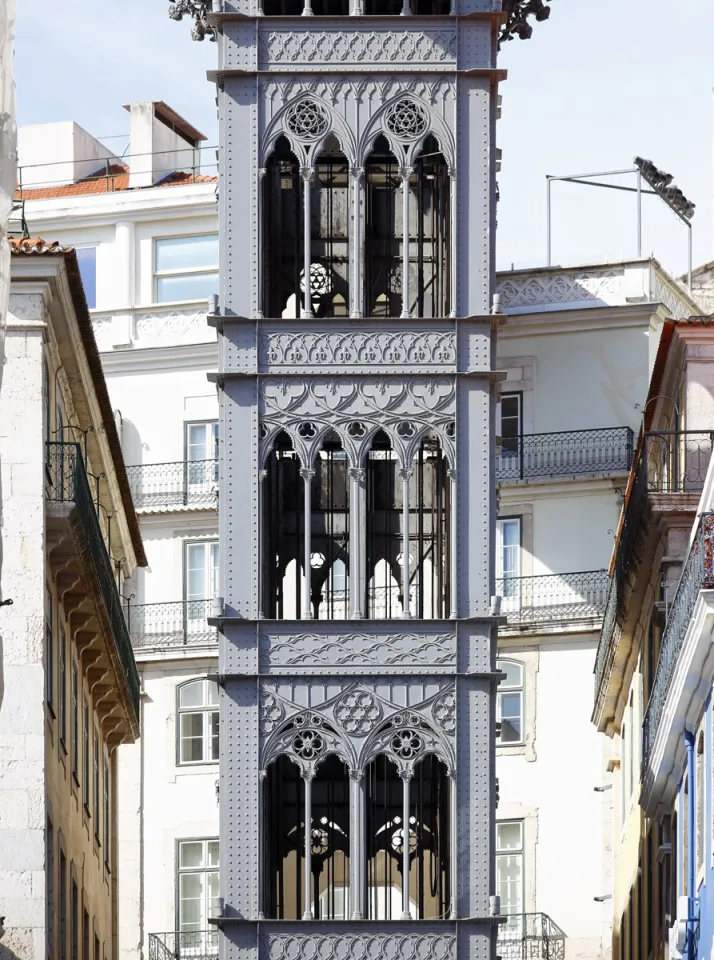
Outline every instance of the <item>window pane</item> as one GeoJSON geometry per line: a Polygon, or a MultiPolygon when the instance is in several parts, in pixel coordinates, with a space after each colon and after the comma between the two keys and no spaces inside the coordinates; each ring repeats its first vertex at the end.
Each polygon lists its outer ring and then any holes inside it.
{"type": "Polygon", "coordinates": [[[186,684],[180,688],[180,707],[191,707],[202,706],[204,702],[204,684],[201,680],[186,684]]]}
{"type": "Polygon", "coordinates": [[[216,840],[207,842],[207,866],[218,866],[219,862],[219,841],[216,840]]]}
{"type": "Polygon", "coordinates": [[[215,760],[219,759],[219,715],[217,711],[210,713],[210,759],[215,760]]]}
{"type": "Polygon", "coordinates": [[[214,681],[206,681],[207,699],[207,703],[213,705],[218,704],[219,700],[218,684],[214,681]]]}
{"type": "Polygon", "coordinates": [[[96,247],[86,247],[84,248],[76,249],[77,260],[87,302],[89,309],[96,309],[96,247]]]}
{"type": "Polygon", "coordinates": [[[497,666],[500,671],[506,675],[499,685],[501,689],[508,687],[518,687],[522,686],[522,667],[518,664],[508,661],[498,661],[497,666]]]}
{"type": "Polygon", "coordinates": [[[190,868],[203,866],[203,843],[198,840],[193,842],[184,842],[180,844],[180,868],[190,868]]]}
{"type": "Polygon", "coordinates": [[[181,714],[181,761],[186,762],[200,762],[204,759],[203,752],[203,713],[181,714]]]}
{"type": "Polygon", "coordinates": [[[501,730],[500,743],[516,743],[522,741],[521,698],[521,693],[507,693],[499,695],[499,709],[501,724],[501,730]]]}
{"type": "Polygon", "coordinates": [[[209,437],[209,425],[204,423],[199,424],[189,424],[187,428],[187,439],[188,461],[197,461],[209,459],[213,456],[212,451],[212,437],[209,437]]]}
{"type": "Polygon", "coordinates": [[[198,544],[188,544],[187,549],[187,600],[193,600],[206,599],[206,544],[200,543],[198,544]]]}
{"type": "Polygon", "coordinates": [[[214,267],[218,267],[218,234],[213,234],[199,236],[179,237],[156,240],[156,272],[188,270],[214,267]]]}
{"type": "Polygon", "coordinates": [[[501,913],[505,915],[518,914],[522,912],[522,855],[517,854],[512,856],[497,856],[496,860],[497,878],[497,890],[501,900],[501,913]]]}
{"type": "Polygon", "coordinates": [[[522,843],[522,824],[518,822],[497,824],[497,851],[507,851],[521,849],[522,843]]]}
{"type": "Polygon", "coordinates": [[[195,300],[206,300],[218,291],[218,273],[203,274],[161,277],[157,279],[157,302],[161,303],[168,302],[177,302],[195,300]]]}

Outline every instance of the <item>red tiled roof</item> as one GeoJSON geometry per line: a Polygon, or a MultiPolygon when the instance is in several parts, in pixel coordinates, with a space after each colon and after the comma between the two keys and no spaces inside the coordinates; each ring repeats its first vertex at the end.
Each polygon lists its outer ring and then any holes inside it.
{"type": "MultiPolygon", "coordinates": [[[[32,188],[16,189],[15,200],[36,200],[110,193],[129,190],[129,167],[119,164],[113,164],[107,171],[71,184],[32,188]]],[[[153,186],[161,187],[208,183],[217,183],[219,177],[176,171],[153,186]]]]}

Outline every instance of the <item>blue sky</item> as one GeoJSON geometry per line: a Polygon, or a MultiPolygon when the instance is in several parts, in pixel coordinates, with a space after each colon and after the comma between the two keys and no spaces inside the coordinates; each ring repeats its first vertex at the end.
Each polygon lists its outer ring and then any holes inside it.
{"type": "MultiPolygon", "coordinates": [[[[576,173],[629,167],[635,155],[646,157],[674,175],[676,184],[698,205],[694,221],[694,264],[712,259],[712,113],[714,0],[577,0],[552,0],[551,20],[535,27],[533,40],[508,43],[500,60],[510,76],[502,85],[503,112],[497,136],[504,155],[500,186],[498,261],[501,268],[545,263],[545,174],[576,173]]],[[[214,89],[204,77],[215,61],[215,44],[191,42],[189,23],[169,21],[165,0],[25,0],[18,4],[16,71],[20,123],[37,123],[73,119],[95,135],[127,134],[128,117],[121,105],[134,100],[164,100],[207,135],[211,144],[216,142],[214,89]]],[[[554,186],[554,261],[581,263],[636,255],[635,196],[562,184],[554,186]]],[[[644,252],[652,252],[674,273],[686,268],[686,230],[658,200],[645,202],[644,252]]]]}

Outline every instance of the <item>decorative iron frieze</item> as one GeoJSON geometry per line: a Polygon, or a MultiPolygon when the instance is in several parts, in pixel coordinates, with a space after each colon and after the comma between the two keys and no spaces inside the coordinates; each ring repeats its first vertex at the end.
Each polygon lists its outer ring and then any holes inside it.
{"type": "Polygon", "coordinates": [[[372,30],[368,32],[361,30],[313,31],[297,27],[292,31],[273,30],[262,35],[260,41],[260,61],[267,65],[315,65],[339,63],[345,65],[369,63],[402,66],[408,64],[434,64],[455,65],[457,52],[457,35],[455,29],[423,30],[372,30]]]}
{"type": "Polygon", "coordinates": [[[456,637],[454,632],[431,635],[411,633],[378,635],[345,632],[338,634],[310,633],[280,636],[264,634],[260,636],[260,660],[262,669],[301,668],[309,670],[316,668],[352,667],[372,669],[399,665],[408,668],[431,667],[448,667],[456,664],[456,637]]]}
{"type": "Polygon", "coordinates": [[[369,368],[376,367],[398,369],[403,367],[427,369],[432,372],[453,369],[456,363],[456,340],[454,332],[372,331],[368,332],[356,331],[300,332],[291,331],[261,334],[259,344],[259,362],[262,369],[321,367],[327,366],[369,368]]]}
{"type": "Polygon", "coordinates": [[[456,960],[456,937],[451,934],[399,933],[363,933],[303,934],[292,932],[285,935],[266,935],[263,939],[263,949],[269,960],[336,960],[372,960],[383,957],[393,960],[456,960]]]}

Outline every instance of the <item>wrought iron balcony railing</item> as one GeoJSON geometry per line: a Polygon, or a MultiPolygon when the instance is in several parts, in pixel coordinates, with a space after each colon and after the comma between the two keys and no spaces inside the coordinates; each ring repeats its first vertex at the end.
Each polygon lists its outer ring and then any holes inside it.
{"type": "Polygon", "coordinates": [[[703,513],[700,519],[696,535],[685,564],[671,608],[662,638],[658,663],[650,696],[643,723],[642,757],[643,769],[647,765],[651,749],[657,734],[671,681],[700,590],[714,588],[714,513],[703,513]]]}
{"type": "Polygon", "coordinates": [[[596,660],[595,677],[596,694],[600,690],[606,668],[612,653],[611,644],[618,617],[622,615],[625,598],[625,585],[632,563],[635,545],[647,503],[647,496],[653,494],[698,494],[702,491],[712,454],[714,431],[677,431],[673,432],[652,432],[645,434],[640,445],[639,457],[623,512],[615,555],[606,611],[596,660]]]}
{"type": "Polygon", "coordinates": [[[93,501],[81,448],[76,442],[47,442],[46,483],[46,499],[53,502],[72,503],[76,509],[98,585],[137,719],[139,715],[140,686],[138,673],[119,594],[95,505],[93,501]]]}
{"type": "Polygon", "coordinates": [[[128,466],[127,473],[136,509],[162,509],[172,507],[216,507],[218,496],[218,460],[212,459],[156,464],[144,464],[128,466]]]}
{"type": "Polygon", "coordinates": [[[181,931],[153,934],[149,934],[149,960],[180,960],[184,958],[191,960],[214,960],[219,954],[218,937],[218,929],[202,931],[181,931]]]}
{"type": "MultiPolygon", "coordinates": [[[[549,916],[543,913],[509,915],[505,923],[499,924],[497,938],[497,956],[503,960],[564,960],[565,948],[565,934],[549,916]]],[[[150,960],[166,960],[158,957],[150,960]]]]}
{"type": "Polygon", "coordinates": [[[496,580],[496,592],[502,597],[501,614],[507,617],[508,625],[524,628],[530,625],[552,622],[565,622],[598,619],[603,616],[607,595],[608,579],[607,570],[524,577],[509,577],[496,580]]]}
{"type": "Polygon", "coordinates": [[[209,644],[217,641],[216,628],[208,626],[208,619],[212,614],[214,600],[194,600],[190,601],[133,605],[127,606],[126,616],[132,643],[135,649],[209,644]]]}
{"type": "Polygon", "coordinates": [[[524,479],[609,473],[630,471],[634,449],[634,433],[629,427],[618,427],[526,435],[514,438],[502,438],[501,450],[496,462],[496,476],[499,481],[512,481],[524,479]]]}

